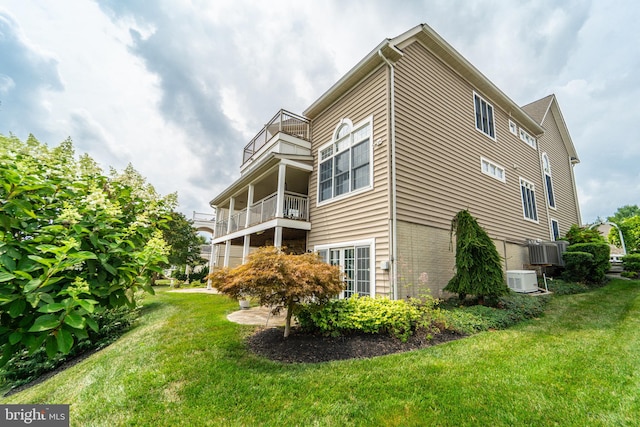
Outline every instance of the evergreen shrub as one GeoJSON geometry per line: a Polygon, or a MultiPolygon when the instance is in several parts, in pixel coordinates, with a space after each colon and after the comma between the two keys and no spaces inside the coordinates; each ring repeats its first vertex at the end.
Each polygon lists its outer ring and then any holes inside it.
{"type": "Polygon", "coordinates": [[[565,269],[562,275],[563,279],[569,282],[585,283],[589,280],[590,273],[593,268],[594,261],[594,257],[591,253],[583,252],[568,252],[568,251],[562,254],[565,265],[565,269]]]}
{"type": "Polygon", "coordinates": [[[632,272],[636,272],[636,273],[640,272],[640,254],[629,254],[622,257],[622,261],[623,265],[625,271],[632,272]]]}
{"type": "Polygon", "coordinates": [[[589,253],[594,256],[592,262],[584,266],[588,271],[587,276],[584,281],[585,282],[591,284],[601,284],[605,282],[607,272],[610,268],[610,248],[608,244],[595,242],[596,243],[579,243],[573,244],[567,247],[567,252],[578,252],[589,253]]]}

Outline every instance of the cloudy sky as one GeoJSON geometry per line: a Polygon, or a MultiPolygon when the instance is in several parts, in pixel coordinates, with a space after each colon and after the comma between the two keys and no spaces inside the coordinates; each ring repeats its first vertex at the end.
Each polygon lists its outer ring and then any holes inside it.
{"type": "Polygon", "coordinates": [[[635,0],[618,1],[496,0],[425,0],[421,1],[375,0],[262,1],[222,0],[93,1],[87,0],[42,1],[30,0],[3,0],[0,4],[0,134],[14,134],[23,139],[30,133],[52,146],[71,136],[78,152],[87,152],[105,167],[123,168],[130,162],[163,194],[178,190],[181,212],[209,212],[208,200],[238,177],[243,147],[281,107],[299,114],[383,39],[393,37],[420,23],[427,23],[520,106],[555,92],[581,160],[576,172],[583,222],[610,215],[620,206],[640,203],[640,138],[634,127],[640,120],[640,3],[635,0]]]}

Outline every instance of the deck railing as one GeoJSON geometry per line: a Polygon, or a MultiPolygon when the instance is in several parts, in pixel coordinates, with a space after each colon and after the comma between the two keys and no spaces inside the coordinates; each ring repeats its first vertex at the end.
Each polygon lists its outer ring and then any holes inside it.
{"type": "Polygon", "coordinates": [[[215,214],[211,213],[201,213],[193,211],[193,216],[192,220],[195,221],[206,221],[210,222],[215,221],[215,214]]]}
{"type": "Polygon", "coordinates": [[[260,150],[271,138],[279,132],[281,132],[309,141],[310,139],[310,129],[309,122],[306,118],[284,110],[280,110],[244,148],[243,159],[243,164],[252,158],[254,154],[260,150]]]}
{"type": "MultiPolygon", "coordinates": [[[[244,209],[233,214],[230,219],[227,217],[221,220],[216,223],[216,232],[215,236],[218,237],[244,229],[247,222],[247,211],[249,216],[249,220],[248,225],[251,226],[268,221],[277,217],[277,193],[274,193],[244,209]],[[231,222],[229,227],[229,220],[231,222]]],[[[282,217],[295,220],[308,221],[308,197],[304,195],[288,192],[284,194],[284,203],[282,217]]]]}

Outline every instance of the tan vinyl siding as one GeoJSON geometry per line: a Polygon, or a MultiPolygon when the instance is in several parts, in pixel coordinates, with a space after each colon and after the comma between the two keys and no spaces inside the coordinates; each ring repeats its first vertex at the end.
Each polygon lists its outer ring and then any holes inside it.
{"type": "Polygon", "coordinates": [[[509,114],[482,93],[477,93],[493,106],[496,137],[496,142],[476,129],[473,98],[474,88],[420,44],[416,42],[404,48],[404,56],[396,65],[397,192],[399,220],[448,229],[452,218],[459,210],[468,208],[492,237],[520,242],[527,238],[548,238],[548,227],[544,210],[545,203],[538,152],[508,131],[509,114]],[[523,218],[519,176],[535,184],[539,224],[529,221],[523,218]],[[506,173],[506,184],[481,173],[481,156],[503,167],[506,173]]]}
{"type": "MultiPolygon", "coordinates": [[[[455,272],[455,251],[450,249],[455,246],[455,238],[451,239],[449,230],[400,221],[398,225],[399,250],[398,257],[398,286],[400,298],[411,297],[420,297],[427,289],[433,297],[446,297],[451,296],[443,290],[455,272]]],[[[522,270],[528,262],[528,250],[525,246],[498,239],[492,239],[502,259],[503,270],[506,276],[506,270],[522,270]]]]}
{"type": "Polygon", "coordinates": [[[312,123],[312,152],[314,156],[314,170],[310,177],[309,187],[311,231],[308,236],[308,246],[311,250],[318,245],[334,244],[375,238],[375,264],[376,290],[377,294],[386,295],[390,292],[388,273],[379,269],[380,262],[389,260],[389,210],[388,175],[388,97],[387,68],[380,67],[343,97],[316,117],[312,123]],[[371,149],[373,153],[373,189],[369,190],[318,206],[318,148],[331,141],[334,132],[341,119],[350,119],[355,125],[373,115],[373,131],[371,149]],[[376,145],[376,140],[380,140],[380,145],[376,145]]]}
{"type": "MultiPolygon", "coordinates": [[[[549,217],[555,219],[559,222],[561,236],[563,236],[573,224],[578,224],[578,213],[576,205],[576,197],[572,183],[572,176],[571,167],[569,161],[569,155],[563,142],[561,136],[553,109],[550,109],[543,124],[545,128],[545,133],[539,140],[539,148],[541,152],[547,152],[551,167],[554,194],[556,205],[556,209],[549,208],[549,217]]],[[[545,203],[547,201],[545,192],[545,203]]]]}

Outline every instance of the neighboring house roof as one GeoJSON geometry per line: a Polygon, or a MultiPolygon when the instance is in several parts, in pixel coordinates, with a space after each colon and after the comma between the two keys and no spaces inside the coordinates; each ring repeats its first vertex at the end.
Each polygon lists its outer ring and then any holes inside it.
{"type": "Polygon", "coordinates": [[[533,119],[519,106],[506,95],[430,27],[425,24],[421,24],[392,39],[386,39],[375,48],[363,59],[302,113],[311,120],[344,95],[359,81],[385,62],[382,55],[393,64],[403,57],[402,48],[417,40],[439,57],[457,73],[472,84],[475,88],[496,103],[535,135],[541,135],[544,131],[541,125],[533,119]]]}
{"type": "Polygon", "coordinates": [[[528,115],[541,125],[544,119],[549,108],[554,95],[552,94],[533,102],[521,107],[528,115]]]}
{"type": "Polygon", "coordinates": [[[539,124],[542,126],[550,111],[551,111],[556,119],[564,145],[573,163],[580,163],[577,152],[571,138],[562,114],[559,108],[555,94],[551,94],[539,100],[533,102],[522,107],[525,112],[539,124]]]}

